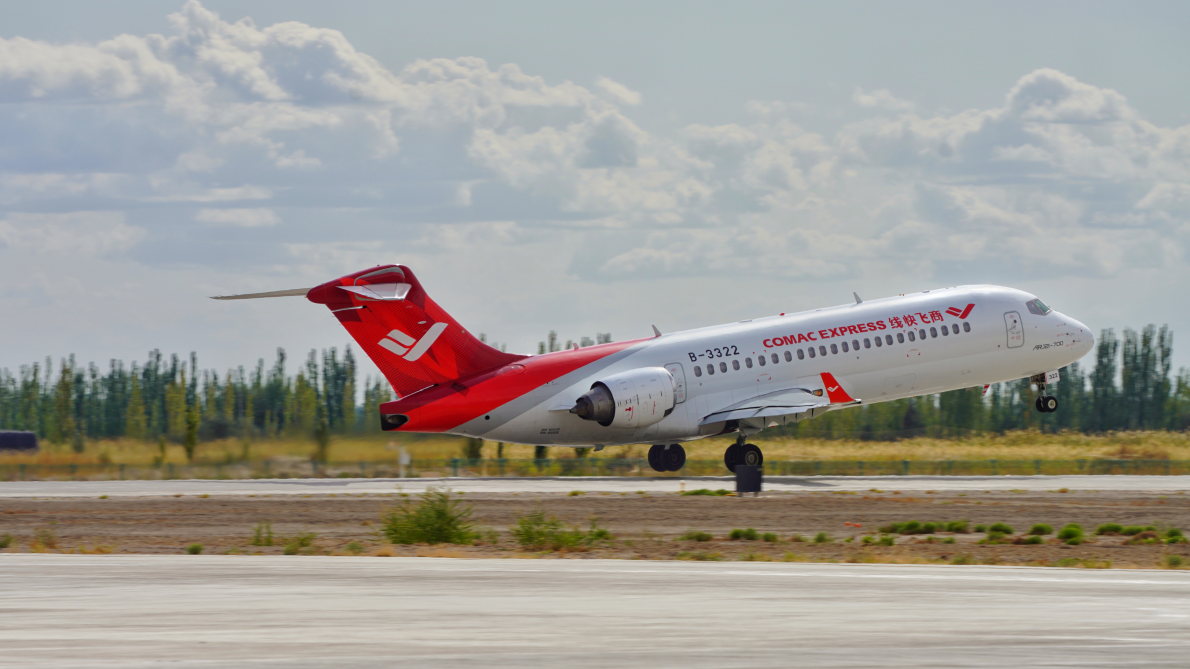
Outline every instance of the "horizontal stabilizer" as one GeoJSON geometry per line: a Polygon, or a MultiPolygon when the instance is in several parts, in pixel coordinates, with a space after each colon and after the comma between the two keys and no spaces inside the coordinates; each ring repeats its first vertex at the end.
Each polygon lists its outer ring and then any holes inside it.
{"type": "Polygon", "coordinates": [[[221,300],[233,300],[280,297],[298,296],[303,297],[307,295],[311,288],[302,288],[258,293],[223,296],[214,296],[210,299],[221,300]]]}

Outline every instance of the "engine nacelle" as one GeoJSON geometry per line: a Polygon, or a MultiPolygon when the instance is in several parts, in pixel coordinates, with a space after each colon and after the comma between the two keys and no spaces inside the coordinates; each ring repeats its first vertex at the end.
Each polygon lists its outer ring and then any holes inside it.
{"type": "Polygon", "coordinates": [[[673,410],[675,403],[673,378],[669,371],[661,367],[650,367],[628,371],[605,378],[593,384],[590,391],[580,397],[570,412],[585,420],[595,421],[604,427],[623,428],[645,427],[659,422],[673,410]]]}

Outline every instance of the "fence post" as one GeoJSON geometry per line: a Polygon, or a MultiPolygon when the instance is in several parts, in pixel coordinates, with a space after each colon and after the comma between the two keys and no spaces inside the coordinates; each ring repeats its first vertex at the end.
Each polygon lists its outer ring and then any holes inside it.
{"type": "Polygon", "coordinates": [[[1080,474],[1084,472],[1083,471],[1086,461],[1085,459],[1077,459],[1076,461],[1078,469],[1080,473],[1080,474]]]}
{"type": "Polygon", "coordinates": [[[865,462],[863,461],[858,461],[858,473],[859,477],[864,475],[864,470],[865,462]]]}
{"type": "Polygon", "coordinates": [[[1168,475],[1167,476],[1171,474],[1171,463],[1169,458],[1165,459],[1165,475],[1168,475]]]}
{"type": "Polygon", "coordinates": [[[459,462],[459,458],[451,458],[451,462],[453,470],[453,477],[458,477],[459,462]]]}
{"type": "Polygon", "coordinates": [[[1035,459],[1034,462],[1035,471],[1035,475],[1041,475],[1041,459],[1035,459]]]}
{"type": "Polygon", "coordinates": [[[954,460],[946,460],[946,467],[947,475],[953,475],[953,470],[954,460]]]}
{"type": "Polygon", "coordinates": [[[821,461],[817,459],[814,463],[814,468],[815,474],[813,475],[817,476],[821,474],[821,461]]]}
{"type": "Polygon", "coordinates": [[[172,480],[174,477],[174,463],[168,463],[167,467],[168,471],[167,478],[172,480]]]}
{"type": "Polygon", "coordinates": [[[992,475],[998,475],[998,463],[996,459],[991,459],[990,461],[992,468],[992,475]]]}
{"type": "Polygon", "coordinates": [[[910,469],[910,460],[902,460],[902,475],[909,475],[910,469]]]}

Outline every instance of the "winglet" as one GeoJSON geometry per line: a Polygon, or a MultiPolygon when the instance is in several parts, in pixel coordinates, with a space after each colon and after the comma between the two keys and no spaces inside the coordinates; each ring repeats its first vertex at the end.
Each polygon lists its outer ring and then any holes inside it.
{"type": "Polygon", "coordinates": [[[663,335],[662,334],[655,325],[652,325],[653,332],[655,337],[659,337],[663,335]]]}
{"type": "Polygon", "coordinates": [[[853,292],[853,295],[857,304],[862,304],[863,300],[858,296],[857,292],[853,292]]]}
{"type": "Polygon", "coordinates": [[[834,378],[833,374],[824,371],[821,375],[822,380],[826,389],[829,401],[833,404],[842,403],[849,403],[855,401],[843,388],[841,384],[834,378]]]}

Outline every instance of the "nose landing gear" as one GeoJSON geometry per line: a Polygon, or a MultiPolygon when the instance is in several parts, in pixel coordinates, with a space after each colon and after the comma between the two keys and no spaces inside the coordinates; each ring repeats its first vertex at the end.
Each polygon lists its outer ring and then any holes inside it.
{"type": "Polygon", "coordinates": [[[763,454],[760,448],[752,444],[744,443],[744,437],[742,433],[739,435],[736,443],[726,449],[724,456],[724,462],[727,469],[733,473],[737,465],[743,465],[760,466],[763,462],[763,454]]]}
{"type": "Polygon", "coordinates": [[[674,472],[681,470],[684,466],[686,459],[686,454],[683,447],[679,444],[671,444],[667,447],[663,444],[651,446],[647,457],[649,465],[656,471],[661,472],[669,471],[674,472]]]}
{"type": "Polygon", "coordinates": [[[1039,390],[1040,394],[1035,401],[1035,406],[1038,411],[1044,413],[1051,413],[1056,411],[1058,407],[1058,401],[1055,397],[1046,394],[1045,374],[1031,376],[1031,381],[1037,385],[1039,390]]]}

